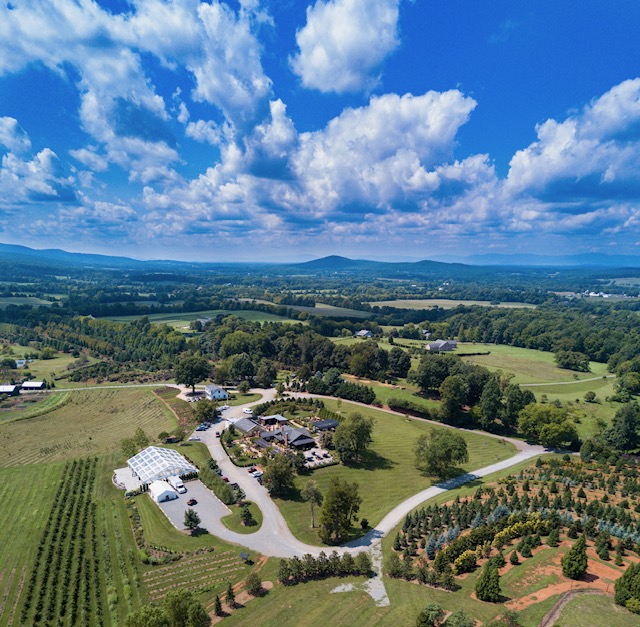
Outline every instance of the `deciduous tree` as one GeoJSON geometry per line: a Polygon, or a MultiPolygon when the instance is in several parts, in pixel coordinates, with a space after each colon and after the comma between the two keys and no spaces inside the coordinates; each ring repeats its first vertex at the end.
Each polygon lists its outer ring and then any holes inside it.
{"type": "Polygon", "coordinates": [[[359,488],[356,482],[351,483],[334,476],[325,495],[321,515],[321,528],[320,532],[322,540],[326,542],[338,542],[350,531],[354,518],[359,510],[362,500],[359,494],[359,488]]]}
{"type": "Polygon", "coordinates": [[[205,358],[198,356],[187,356],[178,362],[174,369],[174,377],[176,382],[180,385],[185,385],[192,388],[192,392],[195,394],[195,385],[208,378],[211,374],[211,366],[205,358]]]}
{"type": "Polygon", "coordinates": [[[458,464],[468,462],[468,456],[467,443],[461,435],[452,430],[446,429],[433,429],[428,433],[419,436],[414,449],[417,468],[430,475],[443,477],[458,464]]]}

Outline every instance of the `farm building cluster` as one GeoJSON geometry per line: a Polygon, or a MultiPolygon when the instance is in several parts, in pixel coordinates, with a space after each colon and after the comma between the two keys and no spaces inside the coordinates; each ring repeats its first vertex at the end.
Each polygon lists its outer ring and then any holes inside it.
{"type": "Polygon", "coordinates": [[[46,382],[42,381],[25,381],[20,384],[0,384],[0,395],[13,396],[19,395],[21,391],[27,392],[32,391],[38,391],[47,389],[46,382]]]}

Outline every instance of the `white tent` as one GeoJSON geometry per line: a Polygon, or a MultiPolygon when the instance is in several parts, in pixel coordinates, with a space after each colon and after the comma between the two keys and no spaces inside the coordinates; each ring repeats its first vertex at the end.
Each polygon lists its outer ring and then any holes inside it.
{"type": "Polygon", "coordinates": [[[178,498],[178,495],[168,483],[164,481],[153,481],[149,486],[149,493],[154,500],[158,503],[171,500],[178,498]]]}
{"type": "Polygon", "coordinates": [[[127,463],[133,474],[139,478],[142,483],[148,483],[158,480],[166,479],[172,476],[180,476],[191,473],[197,472],[197,468],[190,463],[181,455],[176,451],[172,449],[151,446],[145,449],[132,458],[129,459],[127,463]]]}

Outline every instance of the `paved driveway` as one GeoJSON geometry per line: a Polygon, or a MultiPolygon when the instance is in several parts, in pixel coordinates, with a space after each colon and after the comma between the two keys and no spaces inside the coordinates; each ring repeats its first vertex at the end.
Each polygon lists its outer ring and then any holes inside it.
{"type": "Polygon", "coordinates": [[[185,530],[184,521],[185,512],[189,507],[186,502],[194,497],[197,501],[197,504],[191,507],[200,516],[201,522],[200,527],[210,530],[214,526],[214,521],[221,524],[219,519],[231,513],[229,509],[212,493],[208,490],[200,480],[187,481],[185,485],[187,492],[179,495],[178,499],[164,502],[157,504],[176,528],[180,530],[185,530]]]}

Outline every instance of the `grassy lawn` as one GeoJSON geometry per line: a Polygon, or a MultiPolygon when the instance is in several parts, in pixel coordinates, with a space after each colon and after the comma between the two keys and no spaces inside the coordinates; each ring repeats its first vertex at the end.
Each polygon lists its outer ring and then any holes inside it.
{"type": "MultiPolygon", "coordinates": [[[[288,318],[270,313],[250,310],[207,310],[195,312],[179,313],[174,312],[168,313],[151,314],[147,316],[150,322],[158,324],[163,323],[176,327],[180,327],[189,326],[189,323],[197,319],[206,317],[213,318],[220,314],[227,316],[232,315],[250,321],[263,323],[266,322],[280,322],[293,323],[297,322],[288,318]]],[[[133,315],[131,316],[109,316],[105,318],[112,321],[129,322],[142,318],[142,315],[133,315]]]]}
{"type": "Polygon", "coordinates": [[[11,466],[47,462],[117,450],[122,439],[133,435],[137,428],[141,427],[153,441],[161,431],[171,431],[176,425],[175,416],[146,388],[132,389],[112,389],[72,392],[68,404],[39,417],[0,424],[0,466],[11,466]]]}
{"type": "Polygon", "coordinates": [[[237,392],[233,393],[233,397],[226,401],[221,401],[221,404],[227,404],[231,406],[236,406],[258,401],[262,398],[262,394],[254,393],[241,394],[237,392]]]}
{"type": "Polygon", "coordinates": [[[536,306],[531,304],[516,302],[501,302],[498,304],[493,304],[489,301],[448,299],[420,299],[416,300],[410,299],[398,299],[396,300],[370,302],[369,305],[383,307],[393,307],[401,309],[405,309],[418,310],[431,308],[436,306],[443,309],[452,309],[461,305],[470,306],[475,305],[489,307],[512,308],[535,308],[536,306]]]}
{"type": "MultiPolygon", "coordinates": [[[[423,421],[396,416],[374,409],[358,407],[342,401],[339,411],[345,415],[355,410],[373,418],[375,423],[371,450],[364,464],[356,469],[339,465],[313,471],[310,477],[317,481],[321,490],[326,491],[330,481],[334,477],[358,482],[363,500],[358,516],[366,518],[373,527],[394,507],[408,497],[432,485],[435,481],[424,476],[415,468],[413,448],[417,437],[433,428],[423,421]]],[[[468,445],[470,462],[464,466],[464,470],[470,470],[486,466],[516,454],[512,445],[494,438],[464,433],[468,445]]],[[[276,500],[294,535],[303,541],[310,543],[318,543],[317,531],[310,529],[310,514],[309,507],[297,493],[289,499],[276,500]]],[[[338,412],[338,401],[325,401],[326,408],[338,412]]],[[[308,477],[296,477],[296,488],[301,491],[308,477]]]]}
{"type": "Polygon", "coordinates": [[[178,451],[182,455],[189,459],[194,464],[199,468],[203,467],[207,464],[211,457],[208,447],[203,442],[190,442],[186,441],[178,444],[163,444],[162,446],[166,448],[171,448],[178,451]]]}
{"type": "Polygon", "coordinates": [[[582,594],[570,601],[564,608],[557,623],[558,626],[567,627],[599,627],[606,625],[613,627],[627,627],[640,625],[640,617],[617,605],[612,598],[602,595],[594,595],[582,594]]]}
{"type": "Polygon", "coordinates": [[[606,364],[591,361],[591,373],[577,373],[556,367],[553,353],[523,348],[491,344],[465,342],[459,344],[458,352],[490,352],[490,355],[480,355],[463,357],[463,360],[482,365],[492,370],[500,369],[514,374],[513,383],[525,384],[530,383],[550,383],[600,377],[606,374],[606,364]]]}
{"type": "Polygon", "coordinates": [[[253,533],[259,530],[262,524],[262,512],[255,503],[248,501],[248,508],[257,524],[250,526],[244,526],[242,523],[241,514],[242,508],[236,505],[230,506],[231,514],[220,519],[227,528],[238,533],[249,534],[253,533]]]}

